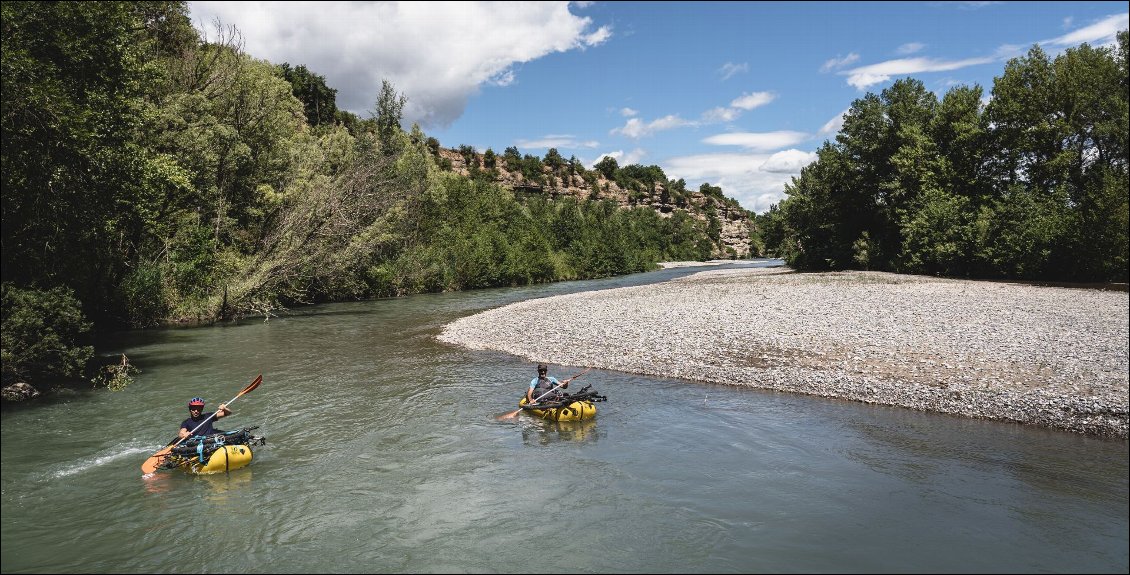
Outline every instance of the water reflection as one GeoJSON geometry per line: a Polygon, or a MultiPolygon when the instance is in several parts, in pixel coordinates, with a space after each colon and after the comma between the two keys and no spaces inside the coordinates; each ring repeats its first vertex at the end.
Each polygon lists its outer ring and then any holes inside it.
{"type": "Polygon", "coordinates": [[[249,466],[229,472],[195,476],[210,488],[206,496],[209,501],[216,504],[228,503],[232,496],[241,494],[241,492],[250,488],[252,483],[252,470],[249,466]]]}
{"type": "Polygon", "coordinates": [[[141,476],[142,487],[148,494],[157,495],[168,493],[174,486],[174,480],[171,473],[163,470],[141,476]]]}
{"type": "Polygon", "coordinates": [[[548,445],[561,442],[596,442],[600,436],[598,431],[596,419],[592,419],[577,421],[551,421],[527,417],[523,417],[518,420],[522,430],[523,442],[528,445],[548,445]]]}

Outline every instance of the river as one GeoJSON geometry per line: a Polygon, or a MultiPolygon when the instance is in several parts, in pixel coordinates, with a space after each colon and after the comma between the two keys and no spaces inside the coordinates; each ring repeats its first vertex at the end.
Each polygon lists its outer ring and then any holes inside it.
{"type": "MultiPolygon", "coordinates": [[[[769,572],[1058,572],[1125,573],[1129,570],[1128,444],[1043,429],[796,395],[592,370],[577,380],[607,396],[595,420],[571,425],[494,417],[512,410],[535,371],[531,361],[499,353],[466,350],[435,340],[443,325],[464,315],[529,298],[655,282],[698,270],[677,268],[608,279],[315,306],[214,327],[148,330],[119,334],[99,347],[109,353],[125,353],[142,371],[125,391],[73,390],[27,405],[5,406],[2,416],[2,560],[3,573],[317,573],[487,572],[714,573],[769,572]],[[268,440],[249,467],[209,477],[165,471],[143,479],[140,464],[173,437],[191,396],[204,396],[210,409],[234,396],[260,372],[264,383],[232,404],[234,414],[216,424],[225,430],[253,426],[268,440]]],[[[559,379],[580,372],[585,366],[550,366],[559,379]]]]}

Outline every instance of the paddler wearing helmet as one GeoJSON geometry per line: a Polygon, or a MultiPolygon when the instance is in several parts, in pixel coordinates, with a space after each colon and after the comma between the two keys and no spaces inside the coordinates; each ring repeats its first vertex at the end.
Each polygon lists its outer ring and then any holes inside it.
{"type": "Polygon", "coordinates": [[[204,413],[205,400],[200,397],[193,397],[188,404],[190,417],[182,422],[179,432],[179,437],[183,439],[192,436],[206,436],[224,432],[213,428],[213,420],[231,415],[231,410],[224,404],[220,404],[215,412],[204,413]]]}

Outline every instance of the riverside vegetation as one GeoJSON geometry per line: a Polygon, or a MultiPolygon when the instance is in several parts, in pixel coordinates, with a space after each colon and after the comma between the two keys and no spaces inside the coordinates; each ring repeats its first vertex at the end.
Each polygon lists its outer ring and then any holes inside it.
{"type": "Polygon", "coordinates": [[[1082,47],[1050,61],[1035,46],[1027,57],[1010,62],[987,108],[980,107],[980,88],[955,88],[940,102],[912,78],[854,103],[839,134],[787,189],[790,197],[766,214],[753,216],[709,183],[693,191],[655,166],[620,166],[607,157],[589,169],[551,148],[542,159],[509,147],[501,154],[462,146],[446,150],[415,125],[406,130],[400,122],[407,97],[384,81],[369,119],[336,108],[336,91],[303,65],[269,63],[244,53],[239,32],[216,21],[212,42],[191,27],[185,2],[3,2],[3,72],[2,383],[97,379],[120,389],[137,368],[118,356],[95,359],[94,336],[101,331],[176,323],[207,323],[249,315],[270,315],[294,305],[608,276],[650,270],[660,261],[779,255],[797,269],[867,268],[911,273],[1125,282],[1127,266],[1126,32],[1115,49],[1082,47]]]}

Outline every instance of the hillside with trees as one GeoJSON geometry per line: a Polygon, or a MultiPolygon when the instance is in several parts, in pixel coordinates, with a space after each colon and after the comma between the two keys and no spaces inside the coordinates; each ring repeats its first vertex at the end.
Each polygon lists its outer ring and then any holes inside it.
{"type": "Polygon", "coordinates": [[[722,228],[745,224],[748,238],[750,216],[713,186],[692,193],[654,167],[617,166],[611,158],[590,171],[552,150],[544,159],[510,150],[488,162],[455,167],[451,155],[417,126],[401,127],[405,97],[386,81],[375,98],[375,113],[366,119],[336,108],[336,93],[319,74],[299,64],[266,62],[243,52],[239,31],[216,22],[213,41],[205,41],[191,25],[184,2],[3,2],[3,51],[2,378],[5,385],[15,381],[52,382],[106,375],[99,362],[115,369],[105,381],[127,372],[125,358],[98,358],[91,343],[100,331],[174,324],[204,324],[250,315],[268,315],[295,305],[611,276],[655,269],[656,262],[730,256],[722,228]],[[547,190],[561,177],[590,186],[582,195],[547,190]],[[524,177],[517,187],[492,178],[492,170],[524,177]],[[650,205],[655,197],[671,209],[650,205]]]}

